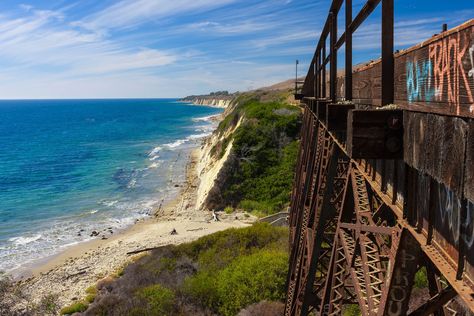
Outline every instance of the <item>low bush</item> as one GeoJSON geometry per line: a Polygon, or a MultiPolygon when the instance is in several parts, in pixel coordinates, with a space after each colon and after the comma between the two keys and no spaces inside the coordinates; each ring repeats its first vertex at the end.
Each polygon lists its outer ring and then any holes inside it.
{"type": "Polygon", "coordinates": [[[78,303],[73,303],[72,305],[62,308],[60,312],[63,315],[71,315],[75,313],[84,312],[86,309],[87,311],[88,306],[86,303],[82,302],[76,302],[78,303]]]}
{"type": "Polygon", "coordinates": [[[135,295],[138,299],[143,301],[145,305],[144,307],[140,308],[141,315],[168,315],[172,312],[174,304],[175,296],[173,291],[162,286],[158,284],[156,284],[138,290],[135,295]]]}
{"type": "Polygon", "coordinates": [[[253,303],[265,300],[279,301],[284,299],[286,277],[288,266],[288,256],[285,252],[262,250],[251,255],[240,258],[220,272],[217,277],[217,289],[219,306],[218,310],[223,315],[234,315],[243,308],[253,303]]]}
{"type": "Polygon", "coordinates": [[[362,315],[361,312],[361,311],[359,306],[354,304],[350,304],[352,305],[346,305],[344,308],[343,312],[343,316],[358,316],[362,315]]]}
{"type": "Polygon", "coordinates": [[[123,276],[98,286],[99,293],[84,315],[208,315],[212,314],[235,315],[239,309],[265,299],[277,301],[283,299],[288,259],[287,250],[288,230],[284,228],[277,228],[265,223],[258,223],[245,228],[230,229],[205,236],[193,242],[174,246],[168,246],[158,249],[128,265],[123,276]]]}
{"type": "Polygon", "coordinates": [[[196,275],[189,278],[185,281],[184,292],[196,301],[217,312],[221,315],[236,315],[239,310],[253,303],[259,302],[263,300],[284,300],[285,286],[288,262],[288,256],[286,252],[273,250],[261,250],[249,255],[240,257],[225,268],[214,273],[207,271],[201,272],[196,275]]]}
{"type": "Polygon", "coordinates": [[[86,289],[87,297],[86,295],[85,301],[90,304],[91,303],[95,300],[95,298],[97,295],[97,287],[95,286],[90,286],[90,287],[86,289]]]}
{"type": "Polygon", "coordinates": [[[428,287],[428,283],[427,272],[425,267],[424,267],[417,271],[417,272],[415,275],[414,283],[414,287],[417,288],[426,288],[428,287]]]}

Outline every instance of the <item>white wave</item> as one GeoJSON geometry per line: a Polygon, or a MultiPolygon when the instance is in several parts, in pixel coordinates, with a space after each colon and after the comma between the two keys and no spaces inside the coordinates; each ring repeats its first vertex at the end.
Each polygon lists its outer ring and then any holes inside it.
{"type": "Polygon", "coordinates": [[[175,148],[183,144],[188,140],[185,139],[181,139],[174,142],[164,145],[171,149],[175,148]]]}
{"type": "Polygon", "coordinates": [[[184,139],[180,139],[174,142],[163,145],[165,146],[172,150],[186,143],[187,142],[200,139],[208,136],[212,134],[211,132],[204,132],[206,133],[194,134],[189,136],[184,139]]]}
{"type": "Polygon", "coordinates": [[[36,241],[42,237],[42,235],[40,234],[29,237],[22,237],[24,236],[10,238],[9,241],[15,244],[16,245],[25,245],[30,243],[36,241]]]}
{"type": "Polygon", "coordinates": [[[206,121],[210,121],[214,118],[218,116],[219,114],[215,115],[209,115],[209,116],[193,118],[192,120],[195,122],[206,121]]]}
{"type": "Polygon", "coordinates": [[[210,124],[208,125],[204,125],[196,126],[196,127],[195,131],[200,132],[210,132],[214,130],[215,126],[210,124]]]}
{"type": "Polygon", "coordinates": [[[128,189],[133,188],[135,187],[137,182],[136,179],[132,179],[128,184],[127,187],[128,189]]]}
{"type": "Polygon", "coordinates": [[[91,214],[94,214],[98,212],[100,210],[95,210],[97,209],[93,210],[92,210],[87,213],[91,214]]]}
{"type": "Polygon", "coordinates": [[[198,134],[194,134],[187,137],[187,140],[194,140],[203,138],[211,135],[213,133],[209,132],[205,132],[205,133],[198,134]]]}
{"type": "Polygon", "coordinates": [[[162,147],[160,146],[158,146],[154,148],[148,155],[148,156],[153,157],[151,156],[156,156],[157,153],[162,150],[162,147]]]}
{"type": "Polygon", "coordinates": [[[105,200],[103,200],[99,202],[101,204],[109,207],[113,206],[119,202],[118,200],[113,200],[109,201],[105,200]]]}
{"type": "Polygon", "coordinates": [[[160,156],[159,155],[155,155],[149,158],[150,161],[154,161],[160,158],[160,156]]]}
{"type": "Polygon", "coordinates": [[[152,163],[147,169],[154,169],[158,168],[160,164],[155,162],[156,163],[152,163]]]}

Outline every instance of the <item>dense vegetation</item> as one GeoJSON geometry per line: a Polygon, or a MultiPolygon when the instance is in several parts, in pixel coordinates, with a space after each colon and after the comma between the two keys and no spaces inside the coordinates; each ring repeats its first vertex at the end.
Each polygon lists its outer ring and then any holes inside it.
{"type": "Polygon", "coordinates": [[[222,156],[231,141],[233,145],[232,151],[226,163],[224,171],[221,175],[220,184],[216,186],[209,196],[208,203],[211,208],[222,209],[228,206],[259,214],[266,215],[280,211],[288,205],[294,174],[298,149],[297,139],[300,127],[301,113],[298,108],[287,104],[279,93],[270,97],[266,94],[266,102],[262,101],[262,96],[254,93],[239,96],[234,108],[219,125],[218,132],[225,136],[222,142],[212,150],[215,155],[222,156]],[[238,121],[242,121],[240,125],[233,133],[226,135],[226,131],[236,126],[238,121]]]}
{"type": "MultiPolygon", "coordinates": [[[[243,229],[231,229],[203,237],[196,241],[176,246],[168,246],[155,250],[126,267],[121,277],[104,281],[98,284],[95,300],[83,314],[90,315],[236,315],[241,309],[264,300],[271,301],[280,301],[284,300],[288,257],[287,250],[287,229],[271,227],[267,224],[257,224],[243,229]]],[[[64,311],[80,311],[81,305],[79,309],[72,308],[64,311]]]]}
{"type": "MultiPolygon", "coordinates": [[[[244,309],[244,315],[282,315],[288,262],[288,230],[259,223],[244,229],[232,229],[206,236],[194,242],[177,246],[166,246],[155,250],[135,261],[114,276],[106,278],[86,291],[87,297],[59,310],[55,297],[48,297],[32,309],[31,315],[68,314],[87,315],[236,315],[244,309]]],[[[212,150],[213,156],[222,157],[228,146],[232,143],[231,153],[208,200],[213,209],[224,210],[229,213],[238,208],[261,215],[274,213],[284,209],[288,204],[295,170],[301,115],[300,108],[285,103],[289,93],[283,92],[258,92],[240,94],[226,118],[220,124],[217,130],[222,139],[212,150]],[[242,123],[234,130],[238,122],[242,123]]],[[[7,297],[0,298],[0,312],[4,302],[9,309],[17,301],[18,295],[7,297]]],[[[13,293],[10,282],[0,283],[0,295],[4,292],[13,293]]],[[[231,97],[226,91],[213,94],[231,97]]]]}
{"type": "MultiPolygon", "coordinates": [[[[285,293],[285,283],[288,266],[287,239],[287,229],[272,227],[266,224],[256,224],[245,229],[231,229],[204,237],[194,242],[177,246],[168,246],[155,250],[126,267],[117,279],[110,279],[99,283],[92,302],[83,315],[236,315],[241,309],[262,315],[261,311],[272,311],[281,315],[285,293]]],[[[222,157],[231,142],[232,150],[208,202],[220,210],[238,208],[262,214],[274,213],[282,209],[288,204],[293,178],[298,145],[297,141],[300,125],[300,109],[284,102],[285,96],[277,93],[254,93],[239,95],[232,110],[217,128],[222,140],[212,150],[213,156],[222,157]],[[240,126],[233,130],[240,120],[240,126]]],[[[63,312],[81,311],[85,308],[81,306],[72,306],[63,312]]]]}

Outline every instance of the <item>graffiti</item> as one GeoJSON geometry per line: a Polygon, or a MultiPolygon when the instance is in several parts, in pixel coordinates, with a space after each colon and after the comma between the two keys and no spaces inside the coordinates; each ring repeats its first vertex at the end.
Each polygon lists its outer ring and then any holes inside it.
{"type": "Polygon", "coordinates": [[[474,44],[469,50],[470,61],[471,63],[471,68],[468,73],[469,77],[474,77],[474,44]]]}
{"type": "Polygon", "coordinates": [[[440,214],[441,223],[443,227],[447,227],[448,231],[452,238],[454,245],[458,245],[460,229],[460,221],[459,214],[460,216],[461,203],[460,199],[455,196],[454,192],[449,189],[445,186],[440,183],[438,187],[439,204],[438,206],[440,214]]]}
{"type": "Polygon", "coordinates": [[[432,87],[432,62],[429,60],[420,62],[414,61],[412,62],[410,61],[406,63],[406,73],[407,78],[406,80],[408,102],[423,101],[431,101],[435,94],[435,90],[433,85],[432,87]]]}
{"type": "Polygon", "coordinates": [[[460,90],[464,86],[467,96],[468,102],[474,105],[474,99],[469,85],[468,76],[464,70],[462,61],[468,49],[469,41],[465,35],[461,41],[461,32],[454,35],[435,42],[429,46],[429,59],[432,63],[435,92],[435,97],[437,101],[446,101],[451,106],[455,106],[458,115],[460,111],[461,95],[460,90]]]}
{"type": "Polygon", "coordinates": [[[462,226],[463,226],[463,238],[462,238],[468,250],[473,246],[474,242],[474,203],[469,201],[467,201],[467,213],[466,218],[462,226]]]}
{"type": "MultiPolygon", "coordinates": [[[[468,73],[469,77],[473,77],[474,80],[474,45],[470,47],[469,51],[469,55],[471,64],[471,68],[468,73]]],[[[470,111],[471,113],[474,112],[474,104],[470,106],[470,111]]]]}
{"type": "Polygon", "coordinates": [[[411,275],[410,271],[406,271],[410,267],[416,266],[416,262],[417,258],[413,254],[407,253],[406,249],[402,249],[400,255],[401,266],[399,269],[395,269],[392,281],[394,283],[391,288],[390,293],[390,299],[388,302],[388,306],[387,315],[402,315],[403,309],[403,305],[409,296],[408,288],[410,283],[411,275]]]}

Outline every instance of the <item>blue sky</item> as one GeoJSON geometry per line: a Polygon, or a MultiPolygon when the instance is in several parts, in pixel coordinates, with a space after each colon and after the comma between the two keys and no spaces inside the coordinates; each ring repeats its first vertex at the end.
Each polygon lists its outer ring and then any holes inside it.
{"type": "MultiPolygon", "coordinates": [[[[301,72],[305,72],[311,58],[330,5],[329,0],[144,0],[99,1],[95,0],[32,0],[28,2],[4,0],[0,1],[0,99],[23,98],[77,98],[176,97],[219,90],[242,91],[267,85],[290,78],[294,75],[294,59],[301,60],[301,72]]],[[[439,31],[443,22],[452,27],[474,17],[474,0],[412,0],[395,0],[396,16],[396,48],[406,48],[428,38],[439,31]]],[[[379,57],[380,30],[378,26],[380,11],[379,7],[374,15],[356,32],[354,41],[355,63],[379,57]]],[[[363,1],[354,0],[354,12],[361,7],[363,1]]]]}

